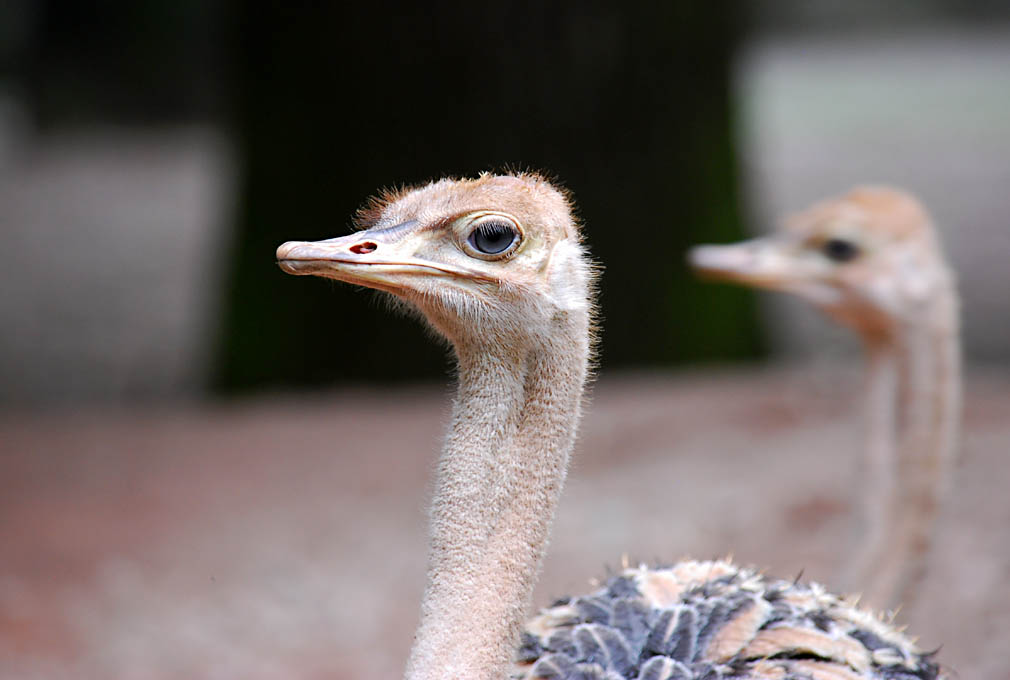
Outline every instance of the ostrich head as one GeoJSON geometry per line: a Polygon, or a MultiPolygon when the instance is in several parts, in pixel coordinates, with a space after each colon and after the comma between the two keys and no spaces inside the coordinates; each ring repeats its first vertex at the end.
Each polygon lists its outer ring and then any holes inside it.
{"type": "Polygon", "coordinates": [[[929,219],[919,202],[908,194],[891,188],[861,187],[843,196],[823,201],[788,219],[783,228],[771,235],[737,244],[697,247],[690,252],[690,263],[703,274],[752,286],[790,292],[810,302],[867,337],[892,337],[899,326],[920,321],[932,314],[938,300],[947,299],[953,278],[944,262],[929,219]]]}
{"type": "Polygon", "coordinates": [[[487,173],[474,180],[445,179],[417,188],[384,194],[359,213],[360,231],[341,237],[315,242],[286,242],[277,249],[278,264],[287,273],[326,277],[384,291],[414,307],[442,334],[455,344],[496,342],[510,345],[520,338],[527,340],[549,332],[552,319],[560,312],[588,312],[591,274],[566,197],[540,176],[532,174],[494,176],[487,173]]]}

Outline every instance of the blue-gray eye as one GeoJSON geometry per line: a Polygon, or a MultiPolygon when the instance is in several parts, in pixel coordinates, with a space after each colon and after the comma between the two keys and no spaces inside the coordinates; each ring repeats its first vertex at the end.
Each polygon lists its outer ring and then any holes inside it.
{"type": "Polygon", "coordinates": [[[822,250],[826,257],[836,262],[842,263],[851,261],[860,255],[860,251],[859,247],[850,241],[838,238],[832,238],[823,243],[822,250]]]}
{"type": "Polygon", "coordinates": [[[468,239],[469,244],[478,252],[490,255],[500,254],[506,251],[518,239],[518,232],[512,224],[504,220],[488,220],[479,224],[471,233],[468,239]]]}

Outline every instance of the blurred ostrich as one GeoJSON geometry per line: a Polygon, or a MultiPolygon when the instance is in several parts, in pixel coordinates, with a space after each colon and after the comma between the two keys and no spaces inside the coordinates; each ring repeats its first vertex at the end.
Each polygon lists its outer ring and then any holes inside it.
{"type": "Polygon", "coordinates": [[[861,516],[863,538],[842,585],[847,588],[864,587],[863,602],[872,607],[909,605],[924,574],[932,528],[951,473],[960,411],[960,365],[958,306],[954,276],[944,257],[929,218],[916,198],[891,188],[865,187],[817,204],[787,221],[784,228],[770,236],[732,245],[696,247],[689,256],[695,268],[707,275],[752,286],[790,292],[817,306],[837,321],[854,329],[861,337],[867,357],[866,436],[861,516]]]}
{"type": "Polygon", "coordinates": [[[284,271],[330,278],[389,292],[415,309],[454,346],[459,387],[432,500],[428,579],[406,675],[410,679],[495,680],[510,676],[528,678],[670,679],[765,678],[937,678],[937,666],[896,630],[814,585],[770,580],[723,562],[685,562],[669,567],[628,569],[595,594],[559,602],[522,627],[567,472],[592,352],[594,268],[584,249],[566,197],[539,175],[523,174],[440,181],[381,197],[360,214],[361,231],[323,242],[285,242],[276,253],[284,271]]]}

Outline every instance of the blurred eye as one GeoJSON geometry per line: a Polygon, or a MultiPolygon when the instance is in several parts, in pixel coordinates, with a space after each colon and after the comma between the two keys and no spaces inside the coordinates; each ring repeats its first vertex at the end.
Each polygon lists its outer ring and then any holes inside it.
{"type": "Polygon", "coordinates": [[[519,234],[514,225],[503,219],[493,219],[481,222],[471,233],[467,240],[470,246],[480,253],[491,255],[502,254],[518,241],[519,234]]]}
{"type": "Polygon", "coordinates": [[[848,262],[854,259],[860,255],[860,251],[859,247],[850,241],[838,238],[831,238],[823,243],[822,247],[822,251],[826,257],[833,261],[841,263],[848,262]]]}

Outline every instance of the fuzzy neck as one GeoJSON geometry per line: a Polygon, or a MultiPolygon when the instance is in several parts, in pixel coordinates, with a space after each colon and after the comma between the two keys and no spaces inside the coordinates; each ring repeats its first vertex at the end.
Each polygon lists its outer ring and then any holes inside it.
{"type": "Polygon", "coordinates": [[[960,352],[956,316],[952,303],[940,300],[930,318],[905,323],[889,338],[869,340],[866,452],[861,547],[852,566],[845,586],[863,589],[863,602],[873,608],[888,608],[910,605],[924,573],[933,526],[951,476],[955,455],[960,413],[960,352]]]}
{"type": "Polygon", "coordinates": [[[457,343],[459,383],[449,434],[439,463],[431,514],[431,540],[427,584],[421,609],[421,620],[405,674],[409,680],[498,680],[504,678],[517,646],[520,627],[527,613],[560,496],[576,434],[588,361],[588,316],[583,312],[558,313],[548,339],[519,351],[493,344],[477,347],[470,343],[457,343]]]}

